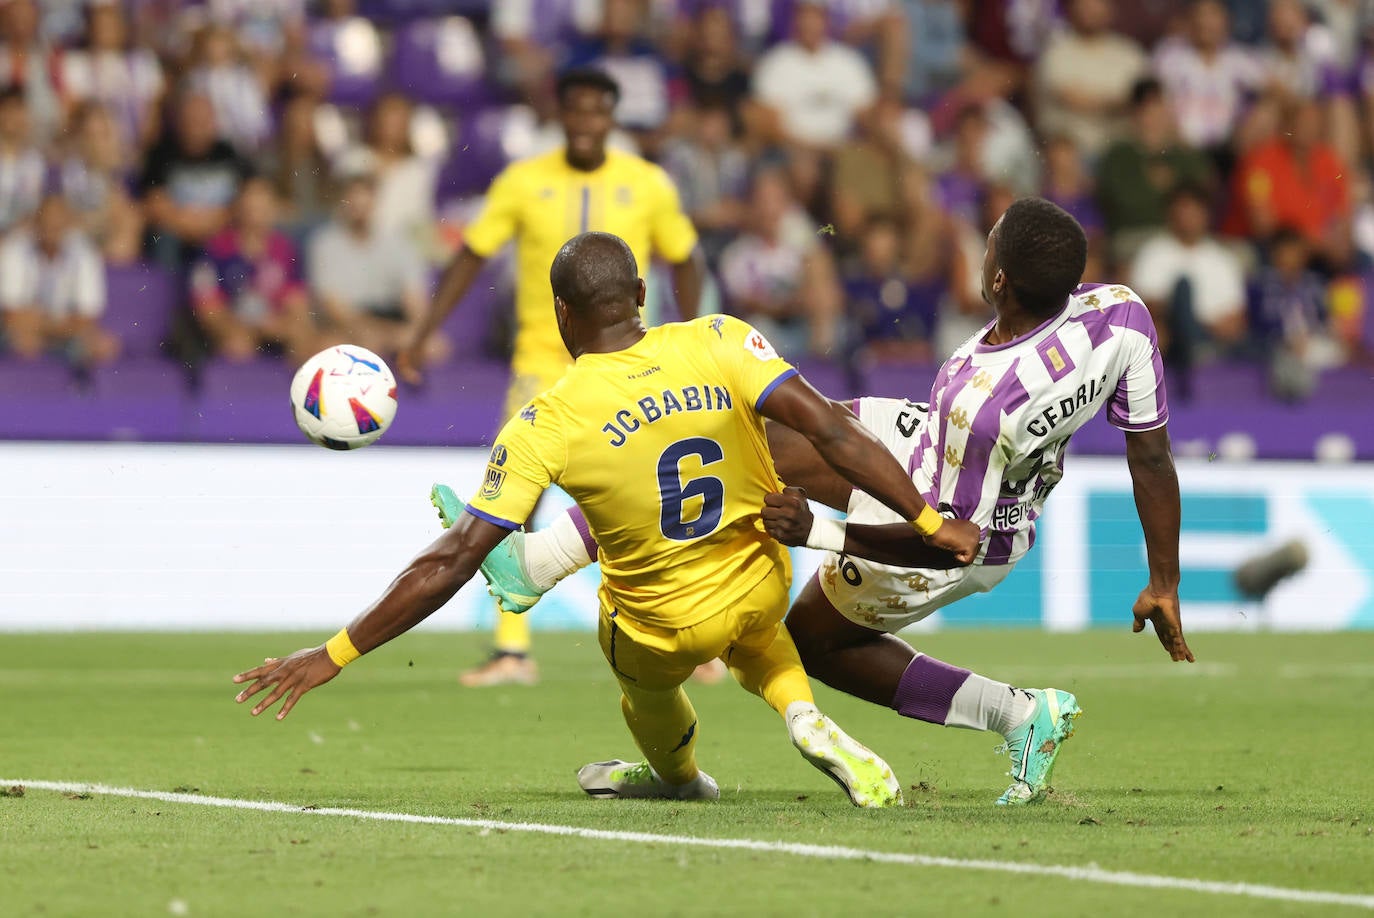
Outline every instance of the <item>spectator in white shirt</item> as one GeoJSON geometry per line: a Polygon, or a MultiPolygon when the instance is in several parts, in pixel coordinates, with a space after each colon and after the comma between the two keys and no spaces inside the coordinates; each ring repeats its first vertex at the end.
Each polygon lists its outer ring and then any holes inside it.
{"type": "Polygon", "coordinates": [[[858,115],[869,107],[877,97],[877,85],[869,64],[857,50],[828,38],[828,14],[824,2],[806,0],[796,7],[792,40],[777,45],[760,58],[754,74],[754,97],[774,114],[776,120],[775,137],[788,144],[814,150],[831,150],[849,138],[858,115]]]}
{"type": "Polygon", "coordinates": [[[827,249],[819,243],[815,226],[795,200],[785,174],[776,168],[762,171],[755,177],[749,204],[748,227],[721,255],[720,278],[730,312],[754,324],[787,355],[797,357],[809,351],[822,354],[833,350],[837,343],[840,293],[834,264],[827,249]]]}
{"type": "Polygon", "coordinates": [[[161,64],[149,48],[130,48],[128,27],[121,5],[111,2],[99,2],[88,7],[86,46],[66,52],[61,57],[62,88],[69,102],[78,103],[92,101],[103,103],[117,119],[125,146],[131,149],[144,149],[156,138],[158,131],[156,109],[165,87],[161,64]]]}
{"type": "Polygon", "coordinates": [[[1043,134],[1065,136],[1086,156],[1095,157],[1122,127],[1132,85],[1146,71],[1147,58],[1136,42],[1111,30],[1112,8],[1108,0],[1072,0],[1067,9],[1069,28],[1056,33],[1037,62],[1034,75],[1040,129],[1043,134]]]}
{"type": "Polygon", "coordinates": [[[1153,312],[1162,350],[1167,353],[1177,346],[1210,345],[1223,350],[1238,344],[1246,334],[1246,295],[1242,267],[1237,255],[1210,236],[1210,195],[1199,186],[1181,185],[1171,193],[1167,214],[1167,228],[1146,241],[1137,254],[1130,269],[1130,283],[1153,312]]]}
{"type": "Polygon", "coordinates": [[[397,93],[386,93],[376,100],[368,113],[365,131],[365,145],[347,152],[335,167],[339,174],[372,173],[376,179],[376,198],[373,222],[378,232],[403,234],[428,257],[437,255],[435,231],[435,191],[437,180],[436,163],[415,154],[410,138],[412,107],[407,97],[397,93]]]}
{"type": "Polygon", "coordinates": [[[13,233],[0,248],[0,308],[3,312],[3,327],[10,351],[21,358],[32,359],[53,350],[63,351],[75,363],[82,365],[108,362],[118,354],[119,340],[97,324],[106,304],[104,265],[97,250],[72,224],[65,200],[58,194],[45,197],[34,220],[34,228],[13,233]]]}
{"type": "Polygon", "coordinates": [[[1206,149],[1216,149],[1228,143],[1241,120],[1248,96],[1259,88],[1263,79],[1262,68],[1248,51],[1230,40],[1228,8],[1219,0],[1197,0],[1189,12],[1186,36],[1163,40],[1157,47],[1154,57],[1155,71],[1175,112],[1181,138],[1189,145],[1206,149]]]}
{"type": "Polygon", "coordinates": [[[265,86],[257,73],[241,59],[237,36],[231,29],[220,25],[210,25],[197,34],[194,46],[192,68],[187,76],[187,87],[204,94],[211,100],[217,122],[224,137],[241,153],[248,155],[257,152],[271,132],[272,122],[265,86]]]}
{"type": "MultiPolygon", "coordinates": [[[[410,335],[414,325],[425,310],[428,287],[426,264],[410,240],[397,233],[375,228],[373,218],[376,197],[374,179],[370,174],[356,174],[345,179],[336,218],[316,233],[308,248],[307,267],[309,285],[330,325],[344,339],[384,354],[394,354],[410,335]]],[[[429,360],[441,359],[447,353],[447,342],[439,336],[431,336],[429,360]]]]}

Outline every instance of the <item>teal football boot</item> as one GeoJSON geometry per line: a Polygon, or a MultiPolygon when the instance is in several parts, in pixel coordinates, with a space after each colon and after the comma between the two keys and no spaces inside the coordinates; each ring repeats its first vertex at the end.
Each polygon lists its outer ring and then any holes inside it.
{"type": "MultiPolygon", "coordinates": [[[[534,584],[526,574],[524,559],[525,532],[518,530],[513,532],[493,549],[480,566],[480,570],[488,585],[488,591],[497,601],[502,610],[513,613],[523,613],[532,608],[546,591],[534,584]]],[[[465,506],[450,486],[435,483],[431,490],[430,501],[438,511],[444,529],[450,528],[465,510],[465,506]]]]}
{"type": "Polygon", "coordinates": [[[1012,759],[1012,767],[1009,773],[1014,783],[995,801],[998,806],[1023,805],[1043,800],[1058,756],[1064,742],[1074,734],[1075,721],[1082,713],[1074,694],[1053,688],[1029,690],[1035,700],[1035,709],[1024,723],[1010,732],[1001,751],[1006,751],[1012,759]]]}

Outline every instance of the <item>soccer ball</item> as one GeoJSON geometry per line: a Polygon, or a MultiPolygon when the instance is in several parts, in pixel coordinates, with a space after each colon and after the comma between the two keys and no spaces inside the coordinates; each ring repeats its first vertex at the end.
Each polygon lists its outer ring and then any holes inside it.
{"type": "Polygon", "coordinates": [[[290,390],[293,415],[300,430],[314,443],[335,450],[357,449],[375,442],[391,424],[397,409],[395,378],[386,363],[372,351],[353,345],[343,345],[327,349],[309,359],[295,374],[290,390]]]}

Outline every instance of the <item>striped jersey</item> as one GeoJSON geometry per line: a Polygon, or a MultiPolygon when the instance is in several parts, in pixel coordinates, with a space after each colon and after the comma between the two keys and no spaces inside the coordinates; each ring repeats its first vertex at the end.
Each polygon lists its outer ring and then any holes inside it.
{"type": "Polygon", "coordinates": [[[1164,426],[1168,418],[1163,370],[1153,322],[1146,307],[1132,290],[1122,285],[1084,284],[1074,291],[1064,309],[1030,333],[996,347],[983,342],[996,323],[989,324],[954,352],[937,374],[930,396],[931,417],[909,471],[928,502],[954,517],[971,520],[985,530],[978,564],[1014,564],[1035,542],[1035,524],[1046,498],[1062,477],[1066,447],[1071,435],[1106,405],[1110,423],[1124,431],[1144,431],[1164,426]]]}

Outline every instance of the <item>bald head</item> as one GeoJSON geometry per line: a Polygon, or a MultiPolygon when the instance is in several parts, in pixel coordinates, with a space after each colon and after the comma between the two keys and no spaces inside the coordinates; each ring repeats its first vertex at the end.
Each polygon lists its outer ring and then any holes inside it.
{"type": "Polygon", "coordinates": [[[616,235],[600,232],[589,232],[578,235],[565,243],[554,259],[550,273],[550,280],[554,296],[565,303],[572,314],[581,320],[600,314],[613,321],[638,311],[640,282],[635,257],[626,243],[616,235]]]}

